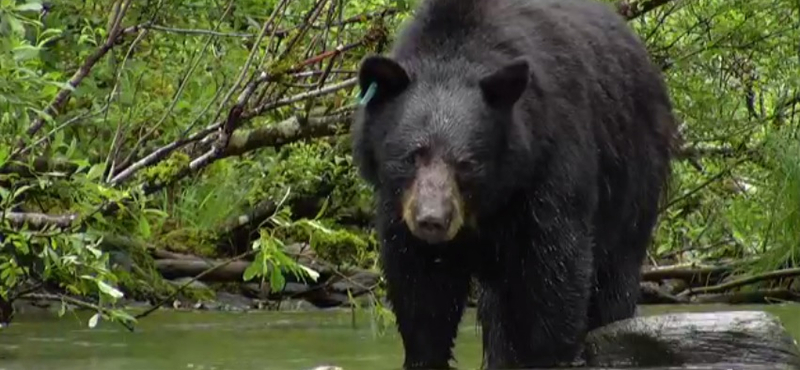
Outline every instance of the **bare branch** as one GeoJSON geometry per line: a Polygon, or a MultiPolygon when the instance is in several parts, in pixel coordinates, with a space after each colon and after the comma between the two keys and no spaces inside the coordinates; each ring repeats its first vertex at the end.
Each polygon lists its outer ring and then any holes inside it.
{"type": "MultiPolygon", "coordinates": [[[[197,133],[186,139],[181,139],[166,145],[149,154],[145,157],[129,166],[111,179],[109,183],[114,186],[118,185],[131,177],[134,173],[143,168],[156,163],[164,159],[173,151],[191,142],[197,141],[206,138],[211,134],[218,130],[223,126],[223,122],[218,122],[207,127],[202,131],[197,133]]],[[[269,103],[241,115],[241,119],[249,119],[271,110],[305,100],[311,98],[329,94],[354,86],[357,82],[356,78],[352,78],[326,87],[269,103]]],[[[200,164],[209,159],[211,155],[219,154],[216,150],[213,153],[209,152],[204,155],[203,159],[198,158],[199,162],[195,163],[192,167],[203,168],[205,166],[200,164]]],[[[294,141],[299,140],[299,138],[287,137],[283,144],[294,141]]],[[[323,125],[326,125],[323,120],[318,121],[314,118],[309,118],[308,122],[319,122],[323,125]]],[[[314,135],[306,136],[300,135],[300,138],[313,136],[314,135]]],[[[280,142],[280,140],[275,139],[275,142],[280,142]]],[[[238,147],[239,143],[233,146],[238,147]]],[[[278,126],[285,123],[279,123],[278,126]]],[[[240,142],[241,138],[236,141],[240,142]]]]}
{"type": "Polygon", "coordinates": [[[307,119],[297,116],[272,125],[243,132],[235,132],[222,155],[226,157],[240,155],[253,150],[266,147],[277,147],[307,138],[313,138],[333,135],[347,128],[339,126],[351,117],[352,111],[348,109],[338,114],[320,117],[311,117],[307,119]]]}
{"type": "Polygon", "coordinates": [[[136,172],[140,169],[155,163],[165,158],[175,150],[180,148],[188,144],[202,139],[218,130],[221,125],[220,123],[210,126],[197,133],[194,134],[187,138],[177,140],[159,148],[138,161],[132,164],[119,173],[108,182],[113,186],[117,185],[131,177],[136,172]]]}
{"type": "Polygon", "coordinates": [[[352,78],[335,84],[327,86],[323,88],[303,93],[276,101],[267,103],[260,106],[242,115],[245,119],[254,117],[263,114],[268,111],[308,99],[330,94],[340,90],[355,86],[357,83],[357,78],[352,78]]]}
{"type": "Polygon", "coordinates": [[[255,37],[258,35],[246,33],[231,33],[221,32],[213,30],[197,29],[184,29],[174,28],[156,25],[148,25],[144,28],[160,31],[180,34],[201,35],[205,35],[219,37],[231,37],[250,38],[255,37]]]}
{"type": "Polygon", "coordinates": [[[3,217],[10,223],[12,227],[20,229],[27,225],[30,229],[40,230],[49,227],[55,227],[61,229],[69,228],[78,217],[78,214],[60,215],[56,216],[39,213],[6,212],[3,217]]]}

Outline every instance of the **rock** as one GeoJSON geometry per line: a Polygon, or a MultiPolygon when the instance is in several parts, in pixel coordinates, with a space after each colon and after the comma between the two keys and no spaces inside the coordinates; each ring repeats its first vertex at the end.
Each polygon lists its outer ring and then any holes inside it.
{"type": "Polygon", "coordinates": [[[685,367],[702,365],[707,367],[693,367],[699,369],[791,369],[800,370],[800,352],[795,341],[784,328],[777,317],[761,311],[730,311],[732,312],[678,313],[633,318],[617,322],[590,332],[587,338],[585,358],[588,367],[685,367]]]}
{"type": "Polygon", "coordinates": [[[311,303],[307,301],[299,299],[291,299],[280,302],[280,309],[283,311],[309,311],[318,310],[318,308],[311,303]]]}
{"type": "Polygon", "coordinates": [[[346,293],[339,293],[320,289],[309,292],[303,298],[318,308],[329,308],[338,307],[349,303],[349,298],[346,293]]]}
{"type": "Polygon", "coordinates": [[[263,284],[250,282],[252,283],[246,283],[241,285],[241,291],[246,297],[258,299],[266,299],[269,297],[271,290],[268,282],[264,282],[263,284]]]}
{"type": "Polygon", "coordinates": [[[302,296],[304,294],[310,291],[311,287],[305,284],[293,282],[286,282],[282,290],[278,292],[273,291],[270,295],[270,299],[278,299],[282,297],[289,297],[289,298],[302,296]]]}
{"type": "Polygon", "coordinates": [[[219,309],[227,311],[245,311],[250,309],[254,307],[254,302],[250,299],[241,295],[224,292],[217,292],[216,303],[221,306],[219,309]]]}

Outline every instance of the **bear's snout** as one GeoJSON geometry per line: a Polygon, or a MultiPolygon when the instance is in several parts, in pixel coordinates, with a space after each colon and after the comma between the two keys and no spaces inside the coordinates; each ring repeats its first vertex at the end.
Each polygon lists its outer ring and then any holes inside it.
{"type": "Polygon", "coordinates": [[[403,210],[403,218],[410,231],[414,236],[431,244],[442,243],[451,240],[458,234],[463,222],[463,202],[456,182],[449,166],[441,160],[434,160],[417,168],[416,175],[409,189],[404,193],[403,210]]]}
{"type": "Polygon", "coordinates": [[[448,230],[452,219],[453,207],[450,197],[434,196],[417,202],[416,211],[414,216],[418,237],[430,242],[434,243],[447,240],[448,230]]]}

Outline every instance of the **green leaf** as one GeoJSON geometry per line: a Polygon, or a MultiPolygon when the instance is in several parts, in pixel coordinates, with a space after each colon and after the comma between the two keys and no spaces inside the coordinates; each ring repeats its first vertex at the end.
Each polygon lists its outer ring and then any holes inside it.
{"type": "Polygon", "coordinates": [[[90,180],[95,180],[99,178],[103,173],[105,168],[105,164],[94,164],[90,169],[87,175],[87,179],[90,180]]]}
{"type": "Polygon", "coordinates": [[[7,16],[3,19],[8,25],[11,30],[16,36],[21,38],[24,37],[25,30],[22,22],[18,19],[12,16],[7,16]]]}
{"type": "Polygon", "coordinates": [[[19,5],[15,8],[15,10],[20,11],[37,11],[37,12],[42,10],[42,4],[39,2],[33,1],[28,3],[19,5]]]}
{"type": "Polygon", "coordinates": [[[260,270],[260,264],[254,261],[247,267],[243,274],[243,280],[245,281],[249,281],[259,274],[260,270]]]}
{"type": "Polygon", "coordinates": [[[310,278],[314,281],[317,281],[320,275],[319,272],[316,271],[308,267],[301,264],[298,264],[299,267],[307,273],[310,278]]]}
{"type": "Polygon", "coordinates": [[[96,280],[96,283],[101,292],[116,299],[122,298],[124,295],[122,292],[100,280],[96,280]]]}
{"type": "Polygon", "coordinates": [[[98,323],[100,319],[101,315],[100,313],[96,313],[89,319],[88,323],[88,327],[91,328],[95,328],[98,323]]]}
{"type": "Polygon", "coordinates": [[[285,278],[278,267],[272,269],[270,276],[270,285],[271,289],[278,290],[282,290],[284,286],[285,282],[285,278]]]}
{"type": "Polygon", "coordinates": [[[20,187],[15,190],[13,196],[12,194],[12,199],[16,199],[22,194],[29,189],[33,187],[32,185],[25,185],[20,187]]]}
{"type": "Polygon", "coordinates": [[[138,218],[139,220],[139,231],[142,236],[146,239],[150,238],[152,234],[149,222],[146,217],[142,216],[138,218]]]}
{"type": "Polygon", "coordinates": [[[137,322],[137,321],[135,317],[130,315],[123,311],[119,310],[110,310],[109,313],[112,319],[118,320],[126,322],[130,322],[134,323],[137,322]]]}
{"type": "Polygon", "coordinates": [[[22,45],[13,49],[14,54],[14,59],[17,61],[25,61],[37,58],[39,55],[39,49],[33,46],[29,45],[22,45]]]}
{"type": "Polygon", "coordinates": [[[95,256],[95,258],[100,258],[102,255],[102,251],[93,246],[89,245],[85,245],[85,248],[95,256]]]}

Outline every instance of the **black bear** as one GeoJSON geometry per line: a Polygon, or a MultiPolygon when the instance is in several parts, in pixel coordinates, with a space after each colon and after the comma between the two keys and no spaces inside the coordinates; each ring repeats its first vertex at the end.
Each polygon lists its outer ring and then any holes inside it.
{"type": "Polygon", "coordinates": [[[353,121],[353,154],[360,173],[376,192],[376,228],[381,241],[381,260],[388,296],[405,349],[404,368],[448,368],[470,281],[474,276],[482,288],[477,312],[482,329],[484,368],[545,367],[580,361],[586,331],[634,315],[643,260],[656,222],[660,200],[667,184],[677,135],[670,98],[659,69],[651,62],[641,41],[620,16],[603,3],[586,0],[422,0],[413,17],[401,30],[389,56],[368,55],[360,64],[358,78],[364,97],[353,121]]]}

